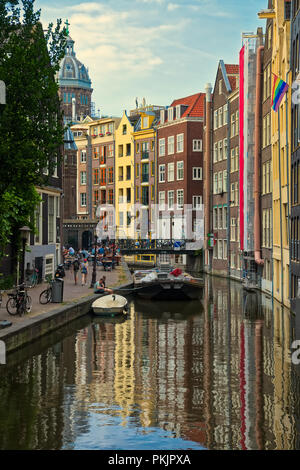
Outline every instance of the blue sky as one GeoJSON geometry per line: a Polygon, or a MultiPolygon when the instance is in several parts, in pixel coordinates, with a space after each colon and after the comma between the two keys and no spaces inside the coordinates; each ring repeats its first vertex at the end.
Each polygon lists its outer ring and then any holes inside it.
{"type": "Polygon", "coordinates": [[[258,26],[265,27],[265,21],[258,19],[257,12],[267,6],[267,0],[104,0],[100,1],[76,0],[36,0],[36,8],[42,8],[42,21],[46,23],[61,18],[70,22],[70,35],[75,41],[75,49],[78,59],[88,67],[94,90],[93,99],[102,114],[120,116],[123,111],[135,108],[135,97],[140,103],[145,96],[147,104],[168,105],[175,99],[203,91],[206,82],[214,83],[218,61],[222,59],[227,63],[237,63],[239,50],[241,46],[241,33],[255,31],[258,26]]]}

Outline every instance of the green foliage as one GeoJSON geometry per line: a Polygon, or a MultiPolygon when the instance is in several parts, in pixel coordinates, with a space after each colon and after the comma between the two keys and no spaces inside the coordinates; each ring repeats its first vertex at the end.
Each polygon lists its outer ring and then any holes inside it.
{"type": "Polygon", "coordinates": [[[0,274],[0,290],[7,290],[11,289],[14,285],[14,277],[13,275],[9,276],[2,277],[0,274]]]}
{"type": "Polygon", "coordinates": [[[61,28],[61,20],[58,20],[55,29],[51,23],[45,33],[40,22],[40,11],[34,12],[34,0],[14,0],[10,2],[0,1],[0,79],[6,83],[6,105],[0,105],[0,213],[1,217],[0,232],[0,259],[3,255],[5,246],[22,225],[32,225],[34,211],[39,199],[35,186],[42,186],[48,183],[56,165],[60,163],[64,130],[58,94],[58,84],[55,77],[65,52],[66,38],[66,30],[61,28]],[[48,177],[42,172],[48,168],[48,177]]]}

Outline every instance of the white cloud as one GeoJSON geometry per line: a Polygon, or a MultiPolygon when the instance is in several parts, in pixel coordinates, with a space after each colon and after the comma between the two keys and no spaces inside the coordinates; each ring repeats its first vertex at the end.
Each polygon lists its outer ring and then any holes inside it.
{"type": "Polygon", "coordinates": [[[169,3],[167,7],[168,11],[173,11],[179,8],[181,6],[177,4],[169,3]]]}

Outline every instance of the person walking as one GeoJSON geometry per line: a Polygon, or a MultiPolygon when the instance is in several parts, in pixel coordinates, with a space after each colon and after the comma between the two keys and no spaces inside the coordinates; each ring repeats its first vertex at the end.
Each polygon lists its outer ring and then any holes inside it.
{"type": "Polygon", "coordinates": [[[78,258],[76,258],[73,262],[73,267],[74,279],[75,285],[77,285],[78,273],[80,266],[80,264],[78,258]]]}
{"type": "Polygon", "coordinates": [[[88,263],[86,258],[85,258],[81,265],[82,282],[82,286],[86,285],[87,281],[88,267],[88,263]]]}

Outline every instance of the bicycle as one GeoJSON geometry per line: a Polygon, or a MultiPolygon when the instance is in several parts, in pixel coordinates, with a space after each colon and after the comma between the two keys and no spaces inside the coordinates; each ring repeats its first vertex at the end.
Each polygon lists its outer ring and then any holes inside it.
{"type": "Polygon", "coordinates": [[[49,285],[48,284],[48,288],[41,292],[40,296],[39,297],[39,302],[42,304],[46,304],[52,301],[52,278],[47,276],[46,279],[49,285]]]}
{"type": "Polygon", "coordinates": [[[16,291],[13,293],[9,293],[8,296],[9,298],[6,305],[6,309],[9,314],[13,316],[18,314],[21,316],[26,313],[30,313],[32,306],[32,299],[28,294],[24,284],[16,286],[16,291]]]}

